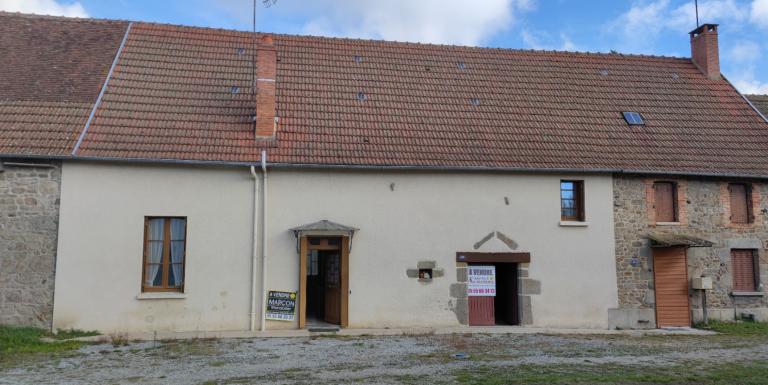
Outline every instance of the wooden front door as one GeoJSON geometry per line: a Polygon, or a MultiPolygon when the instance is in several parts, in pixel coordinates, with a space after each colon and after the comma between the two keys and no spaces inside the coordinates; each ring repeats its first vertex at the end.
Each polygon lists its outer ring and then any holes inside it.
{"type": "Polygon", "coordinates": [[[308,259],[312,251],[322,251],[326,255],[322,257],[324,283],[322,288],[324,300],[323,309],[323,321],[336,324],[342,327],[348,327],[349,263],[349,237],[322,237],[319,242],[314,238],[310,243],[310,237],[302,236],[300,240],[299,261],[299,306],[298,327],[301,329],[306,327],[307,316],[308,282],[307,276],[308,270],[308,259]]]}
{"type": "Polygon", "coordinates": [[[656,311],[657,327],[687,327],[691,325],[691,317],[688,290],[686,247],[681,247],[653,248],[653,262],[656,302],[656,311]]]}
{"type": "Polygon", "coordinates": [[[323,263],[325,276],[324,285],[324,321],[333,324],[340,324],[341,293],[340,258],[339,253],[334,252],[325,255],[323,263]]]}

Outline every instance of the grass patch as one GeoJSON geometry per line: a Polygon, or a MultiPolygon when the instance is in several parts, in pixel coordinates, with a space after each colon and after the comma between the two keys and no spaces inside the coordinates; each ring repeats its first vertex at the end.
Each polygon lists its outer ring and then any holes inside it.
{"type": "Polygon", "coordinates": [[[84,337],[97,336],[101,334],[97,331],[85,331],[76,329],[72,329],[64,330],[60,329],[54,334],[48,336],[57,340],[64,340],[84,337]]]}
{"type": "Polygon", "coordinates": [[[768,323],[764,322],[749,322],[743,321],[731,322],[711,321],[707,325],[701,324],[696,325],[697,328],[705,330],[709,330],[724,334],[736,336],[768,336],[768,323]]]}
{"type": "Polygon", "coordinates": [[[50,342],[43,341],[42,338],[55,338],[51,333],[42,329],[27,327],[5,326],[0,325],[0,361],[6,361],[15,356],[39,353],[55,353],[69,351],[79,348],[83,343],[78,341],[69,340],[65,340],[50,342]]]}
{"type": "Polygon", "coordinates": [[[680,365],[674,366],[633,366],[611,365],[523,365],[515,367],[482,367],[461,370],[455,373],[455,379],[458,384],[473,385],[541,384],[670,384],[725,385],[737,384],[744,385],[754,385],[765,384],[765,380],[768,375],[768,362],[751,362],[749,363],[734,363],[716,364],[708,363],[697,366],[680,365]]]}

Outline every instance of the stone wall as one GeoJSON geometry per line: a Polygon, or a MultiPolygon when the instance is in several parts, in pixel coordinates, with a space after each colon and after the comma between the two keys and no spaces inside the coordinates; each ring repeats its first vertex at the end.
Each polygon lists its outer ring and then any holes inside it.
{"type": "MultiPolygon", "coordinates": [[[[687,253],[689,279],[705,275],[713,278],[714,289],[707,292],[707,309],[712,319],[732,319],[743,314],[753,314],[759,319],[768,320],[768,299],[764,296],[732,296],[731,259],[730,250],[740,248],[758,250],[760,282],[768,283],[768,261],[763,241],[768,240],[767,218],[762,209],[768,207],[768,186],[760,183],[753,183],[753,202],[755,217],[754,224],[734,226],[729,223],[727,191],[727,181],[712,179],[660,179],[676,181],[684,195],[679,201],[680,208],[686,215],[679,225],[657,224],[650,218],[648,186],[652,183],[652,178],[640,176],[615,176],[614,181],[614,210],[619,308],[611,311],[609,324],[614,327],[627,328],[655,328],[655,299],[652,250],[646,234],[653,232],[687,234],[713,242],[713,247],[688,248],[687,253]]],[[[689,296],[694,322],[702,318],[700,291],[689,289],[689,296]]]]}
{"type": "Polygon", "coordinates": [[[0,173],[0,324],[28,325],[46,328],[51,328],[53,305],[54,280],[60,197],[61,163],[51,163],[49,167],[24,167],[5,165],[0,173]]]}

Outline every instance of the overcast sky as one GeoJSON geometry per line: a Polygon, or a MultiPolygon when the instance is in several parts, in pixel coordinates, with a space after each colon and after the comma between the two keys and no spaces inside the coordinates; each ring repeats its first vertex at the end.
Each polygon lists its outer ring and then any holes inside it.
{"type": "MultiPolygon", "coordinates": [[[[620,52],[690,57],[688,34],[695,26],[694,0],[357,0],[280,0],[268,8],[259,0],[258,27],[260,31],[331,36],[369,38],[405,41],[515,48],[605,52],[615,50],[620,52]]],[[[251,29],[252,0],[0,0],[0,10],[67,16],[122,19],[238,29],[251,29]]],[[[721,60],[724,74],[744,93],[768,93],[768,0],[701,0],[699,5],[701,22],[720,23],[721,60]]]]}

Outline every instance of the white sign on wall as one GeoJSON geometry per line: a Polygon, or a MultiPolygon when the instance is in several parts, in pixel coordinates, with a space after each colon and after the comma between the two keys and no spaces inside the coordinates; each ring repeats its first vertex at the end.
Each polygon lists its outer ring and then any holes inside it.
{"type": "Polygon", "coordinates": [[[485,296],[496,297],[496,281],[495,266],[490,265],[488,266],[474,266],[472,265],[468,267],[468,296],[485,296]]]}

